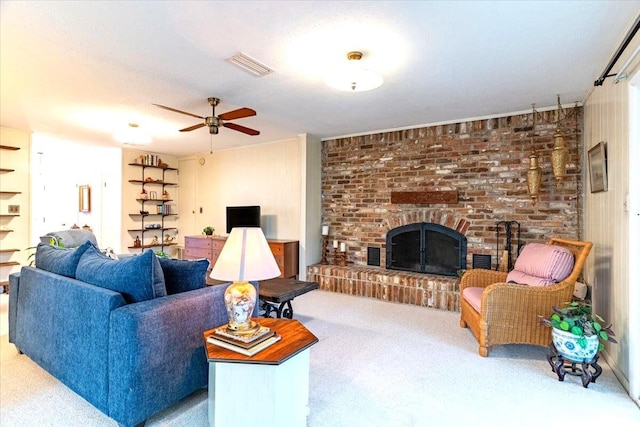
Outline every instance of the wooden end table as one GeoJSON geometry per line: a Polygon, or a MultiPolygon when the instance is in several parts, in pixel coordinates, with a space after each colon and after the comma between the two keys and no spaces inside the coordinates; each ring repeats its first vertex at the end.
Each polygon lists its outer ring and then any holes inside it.
{"type": "Polygon", "coordinates": [[[272,313],[278,318],[284,317],[292,320],[293,313],[292,302],[294,298],[312,290],[318,289],[319,285],[317,282],[309,282],[292,279],[271,279],[260,282],[259,289],[260,309],[265,310],[264,317],[272,317],[272,313]]]}
{"type": "Polygon", "coordinates": [[[303,427],[307,426],[309,386],[309,348],[319,340],[297,320],[262,318],[253,318],[259,324],[270,328],[281,336],[281,340],[251,357],[208,343],[205,339],[213,333],[213,329],[203,333],[209,368],[208,415],[210,427],[239,425],[254,426],[298,426],[303,427]]]}

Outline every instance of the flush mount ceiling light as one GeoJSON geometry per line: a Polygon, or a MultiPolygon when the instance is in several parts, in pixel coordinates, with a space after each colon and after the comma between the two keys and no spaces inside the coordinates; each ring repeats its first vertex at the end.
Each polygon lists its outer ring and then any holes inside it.
{"type": "Polygon", "coordinates": [[[383,77],[379,74],[373,71],[363,68],[359,62],[362,58],[363,54],[357,51],[352,51],[347,54],[347,58],[349,62],[346,66],[334,71],[326,80],[330,86],[340,90],[354,92],[367,91],[375,89],[382,85],[383,81],[383,77]]]}
{"type": "Polygon", "coordinates": [[[136,123],[129,123],[128,127],[114,134],[114,139],[122,143],[135,145],[140,144],[147,144],[152,142],[151,137],[143,132],[136,123]]]}

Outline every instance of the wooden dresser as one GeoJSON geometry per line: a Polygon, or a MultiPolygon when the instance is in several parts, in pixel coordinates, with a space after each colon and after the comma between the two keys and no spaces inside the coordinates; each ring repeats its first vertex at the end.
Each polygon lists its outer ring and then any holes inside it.
{"type": "MultiPolygon", "coordinates": [[[[184,259],[195,259],[208,258],[213,267],[226,241],[226,237],[222,236],[207,236],[199,235],[197,236],[185,236],[185,244],[184,259]]],[[[280,278],[294,278],[298,275],[299,251],[299,242],[290,240],[267,239],[269,246],[282,273],[280,278]]]]}

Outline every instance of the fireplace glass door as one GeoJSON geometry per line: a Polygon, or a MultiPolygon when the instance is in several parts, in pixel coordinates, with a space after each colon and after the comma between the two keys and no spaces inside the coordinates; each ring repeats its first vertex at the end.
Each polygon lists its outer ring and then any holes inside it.
{"type": "Polygon", "coordinates": [[[454,230],[435,223],[415,223],[399,227],[389,231],[387,235],[386,255],[386,268],[391,269],[442,275],[456,275],[458,270],[466,268],[467,243],[466,237],[454,230]]]}

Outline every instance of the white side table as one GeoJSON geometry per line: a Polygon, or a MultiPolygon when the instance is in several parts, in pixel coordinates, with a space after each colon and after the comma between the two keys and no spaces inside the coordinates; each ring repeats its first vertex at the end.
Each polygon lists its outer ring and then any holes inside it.
{"type": "Polygon", "coordinates": [[[255,355],[250,357],[207,343],[205,338],[212,334],[213,330],[204,332],[209,369],[209,385],[208,406],[209,426],[214,427],[229,426],[294,427],[307,425],[309,388],[309,347],[319,340],[297,320],[260,318],[255,318],[257,322],[274,330],[282,337],[280,341],[255,355]]]}

